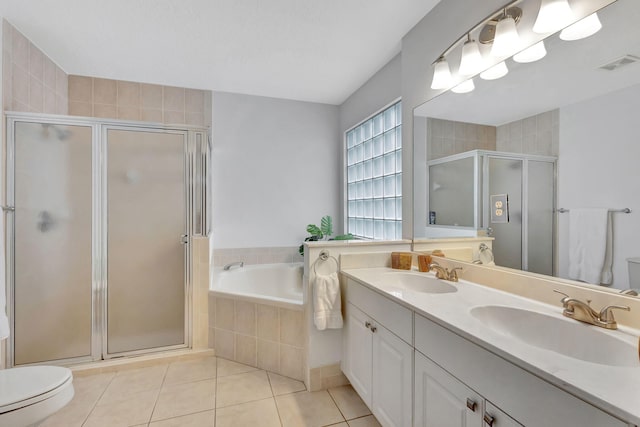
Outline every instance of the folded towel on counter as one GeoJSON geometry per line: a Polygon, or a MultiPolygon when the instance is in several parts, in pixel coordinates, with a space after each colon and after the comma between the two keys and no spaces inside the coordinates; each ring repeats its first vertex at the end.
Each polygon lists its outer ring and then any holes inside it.
{"type": "Polygon", "coordinates": [[[572,209],[569,213],[569,278],[593,284],[603,284],[608,285],[612,283],[612,227],[609,209],[572,209]]]}
{"type": "Polygon", "coordinates": [[[333,329],[338,329],[343,327],[343,320],[341,312],[341,303],[340,286],[337,273],[334,272],[328,275],[324,275],[316,274],[314,279],[313,288],[314,318],[314,324],[318,330],[333,329]]]}

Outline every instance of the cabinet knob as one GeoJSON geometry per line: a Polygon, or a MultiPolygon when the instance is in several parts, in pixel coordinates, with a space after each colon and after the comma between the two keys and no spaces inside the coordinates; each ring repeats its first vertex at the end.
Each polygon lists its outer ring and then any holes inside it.
{"type": "Polygon", "coordinates": [[[485,412],[484,415],[483,420],[487,426],[492,427],[494,423],[495,419],[492,416],[485,412]]]}
{"type": "Polygon", "coordinates": [[[377,331],[377,327],[373,326],[370,328],[371,332],[375,333],[377,331]]]}
{"type": "Polygon", "coordinates": [[[469,398],[467,398],[466,403],[467,408],[471,410],[474,413],[477,407],[477,403],[476,402],[469,398]]]}
{"type": "Polygon", "coordinates": [[[371,328],[372,324],[370,321],[365,321],[364,325],[365,325],[366,328],[371,328]]]}

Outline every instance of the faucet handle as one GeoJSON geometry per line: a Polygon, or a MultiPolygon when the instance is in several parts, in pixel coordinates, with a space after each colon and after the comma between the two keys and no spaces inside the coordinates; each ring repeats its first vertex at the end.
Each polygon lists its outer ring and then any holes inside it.
{"type": "Polygon", "coordinates": [[[561,303],[564,305],[562,306],[566,306],[566,301],[571,298],[569,295],[556,289],[553,289],[553,292],[560,294],[564,296],[561,300],[561,303]]]}
{"type": "Polygon", "coordinates": [[[451,269],[448,274],[450,282],[451,281],[457,282],[458,280],[458,276],[457,272],[458,270],[462,271],[463,269],[460,267],[456,267],[452,269],[451,269]]]}
{"type": "Polygon", "coordinates": [[[629,306],[610,305],[603,308],[600,312],[599,317],[600,321],[607,323],[615,324],[616,323],[615,319],[613,315],[613,310],[618,309],[627,311],[631,311],[629,306]]]}

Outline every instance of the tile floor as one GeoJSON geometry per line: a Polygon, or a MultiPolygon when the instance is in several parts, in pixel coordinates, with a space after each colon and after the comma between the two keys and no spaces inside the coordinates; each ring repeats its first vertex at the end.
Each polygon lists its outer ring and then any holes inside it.
{"type": "Polygon", "coordinates": [[[46,420],[41,427],[108,427],[131,426],[166,427],[245,427],[269,427],[273,426],[294,427],[380,427],[378,423],[350,385],[317,392],[307,392],[303,383],[269,372],[216,357],[205,357],[107,373],[78,376],[74,379],[75,397],[66,407],[46,420]]]}

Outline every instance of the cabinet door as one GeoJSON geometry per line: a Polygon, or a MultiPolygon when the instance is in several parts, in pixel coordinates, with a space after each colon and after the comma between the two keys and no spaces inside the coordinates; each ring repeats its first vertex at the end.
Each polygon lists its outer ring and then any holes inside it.
{"type": "Polygon", "coordinates": [[[372,329],[373,341],[373,401],[372,412],[384,427],[410,427],[412,423],[412,403],[413,397],[412,388],[412,370],[413,348],[385,328],[379,325],[374,325],[372,329]]]}
{"type": "Polygon", "coordinates": [[[416,427],[482,427],[483,406],[483,398],[416,350],[415,352],[415,409],[414,418],[416,427]]]}
{"type": "Polygon", "coordinates": [[[371,320],[365,314],[350,303],[348,303],[346,309],[346,321],[344,345],[344,361],[343,370],[354,388],[368,407],[371,408],[372,400],[372,343],[373,335],[370,329],[371,320]]]}
{"type": "Polygon", "coordinates": [[[500,409],[496,407],[488,401],[485,402],[484,421],[484,427],[523,427],[522,425],[514,420],[500,409]]]}

